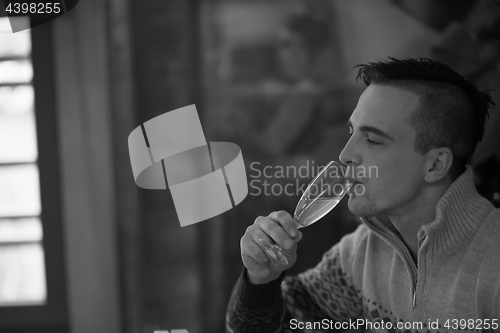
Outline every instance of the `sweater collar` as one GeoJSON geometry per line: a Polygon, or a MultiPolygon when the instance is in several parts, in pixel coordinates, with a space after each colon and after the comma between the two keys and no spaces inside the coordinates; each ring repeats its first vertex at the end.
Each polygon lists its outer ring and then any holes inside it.
{"type": "Polygon", "coordinates": [[[455,180],[438,202],[436,208],[435,221],[421,227],[434,244],[433,250],[436,254],[441,253],[450,252],[465,242],[474,233],[494,207],[491,203],[479,195],[475,189],[473,168],[468,165],[466,171],[455,180]]]}
{"type": "MultiPolygon", "coordinates": [[[[494,206],[476,192],[473,179],[474,175],[472,166],[467,166],[466,171],[453,182],[438,202],[436,206],[435,220],[421,227],[418,237],[420,238],[424,235],[432,246],[433,253],[437,254],[450,252],[461,245],[471,236],[484,220],[494,207],[494,206]]],[[[386,217],[378,217],[369,219],[362,219],[366,225],[390,243],[393,242],[387,238],[402,240],[386,217]]]]}

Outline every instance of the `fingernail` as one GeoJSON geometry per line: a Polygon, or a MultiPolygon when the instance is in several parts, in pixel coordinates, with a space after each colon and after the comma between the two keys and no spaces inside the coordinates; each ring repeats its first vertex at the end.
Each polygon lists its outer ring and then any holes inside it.
{"type": "Polygon", "coordinates": [[[290,235],[293,237],[295,237],[297,234],[297,232],[295,228],[292,227],[288,230],[290,231],[290,235]]]}
{"type": "Polygon", "coordinates": [[[289,249],[292,248],[294,243],[289,239],[285,239],[284,243],[285,247],[285,248],[289,249]]]}

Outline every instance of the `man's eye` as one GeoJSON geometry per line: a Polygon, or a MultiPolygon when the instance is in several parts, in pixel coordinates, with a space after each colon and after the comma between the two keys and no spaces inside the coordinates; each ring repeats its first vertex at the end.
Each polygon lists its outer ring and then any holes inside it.
{"type": "Polygon", "coordinates": [[[376,145],[380,144],[380,142],[376,142],[369,139],[365,140],[370,144],[372,145],[376,145]]]}

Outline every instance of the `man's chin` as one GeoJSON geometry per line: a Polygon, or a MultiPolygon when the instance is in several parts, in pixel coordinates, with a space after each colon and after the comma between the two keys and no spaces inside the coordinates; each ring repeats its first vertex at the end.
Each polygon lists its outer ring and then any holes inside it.
{"type": "Polygon", "coordinates": [[[359,213],[361,212],[359,200],[359,197],[358,197],[354,194],[349,193],[348,204],[348,208],[352,214],[353,213],[355,215],[360,216],[359,213]]]}
{"type": "Polygon", "coordinates": [[[350,195],[349,194],[348,207],[348,208],[352,214],[353,214],[360,217],[372,217],[377,215],[375,211],[370,207],[369,206],[364,198],[360,196],[357,196],[354,194],[350,195]]]}

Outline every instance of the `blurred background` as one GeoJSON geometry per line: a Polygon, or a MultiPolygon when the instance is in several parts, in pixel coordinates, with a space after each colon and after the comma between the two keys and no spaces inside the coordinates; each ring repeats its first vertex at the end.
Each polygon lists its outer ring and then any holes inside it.
{"type": "MultiPolygon", "coordinates": [[[[239,239],[256,217],[277,210],[293,211],[301,192],[299,187],[307,183],[320,165],[337,158],[348,137],[346,122],[364,86],[355,80],[354,65],[388,57],[431,57],[451,65],[492,95],[500,105],[500,1],[491,0],[188,0],[84,0],[58,20],[12,35],[3,6],[0,19],[0,332],[36,332],[151,333],[155,330],[187,329],[191,333],[224,332],[225,309],[232,288],[242,269],[239,253],[239,239]],[[127,139],[130,132],[142,123],[163,113],[195,103],[208,141],[231,141],[241,146],[250,184],[248,198],[234,209],[202,223],[180,228],[169,191],[142,190],[135,185],[129,161],[127,139]],[[305,177],[285,171],[305,169],[305,177]],[[287,195],[281,191],[288,184],[292,184],[287,195]]],[[[297,273],[315,265],[323,253],[358,224],[343,202],[321,221],[305,230],[298,261],[289,274],[297,273]]],[[[479,146],[473,160],[478,191],[500,208],[500,118],[498,109],[491,115],[483,141],[479,146]]]]}

